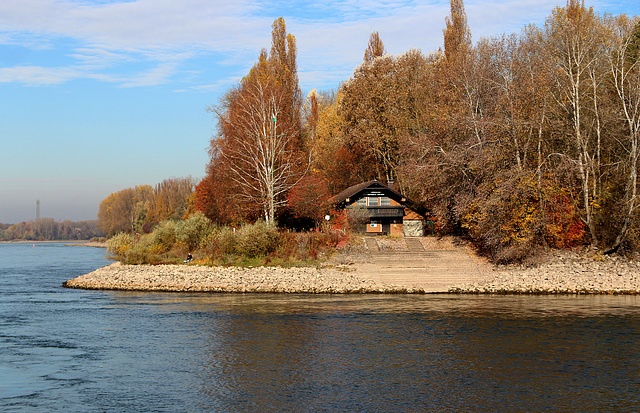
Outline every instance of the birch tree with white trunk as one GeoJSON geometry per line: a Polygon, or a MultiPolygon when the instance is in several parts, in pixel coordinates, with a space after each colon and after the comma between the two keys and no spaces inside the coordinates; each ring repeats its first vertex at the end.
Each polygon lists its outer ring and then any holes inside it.
{"type": "Polygon", "coordinates": [[[568,0],[566,7],[557,7],[552,13],[546,24],[546,49],[550,56],[550,69],[553,79],[556,105],[568,120],[573,146],[564,155],[575,165],[581,185],[583,220],[589,230],[592,247],[598,246],[598,238],[594,207],[597,203],[597,197],[599,192],[597,174],[600,169],[598,163],[600,159],[597,128],[592,127],[598,122],[593,110],[597,111],[597,88],[592,87],[598,75],[595,71],[603,67],[602,60],[605,55],[604,31],[601,19],[596,15],[592,8],[586,8],[581,0],[568,0]]]}
{"type": "Polygon", "coordinates": [[[633,20],[623,15],[618,17],[614,23],[614,46],[610,56],[610,66],[612,82],[622,118],[627,127],[628,135],[620,140],[625,152],[626,158],[624,162],[626,175],[626,183],[624,193],[624,200],[625,204],[623,224],[610,251],[614,252],[620,247],[629,229],[631,221],[639,206],[638,193],[638,162],[640,154],[640,21],[636,16],[633,20]]]}
{"type": "MultiPolygon", "coordinates": [[[[308,161],[295,146],[297,137],[295,129],[278,121],[286,107],[284,91],[276,86],[266,85],[258,81],[246,84],[237,97],[235,102],[234,123],[235,136],[227,141],[222,151],[222,155],[228,164],[233,182],[239,187],[234,190],[235,195],[249,202],[260,204],[267,224],[274,226],[277,208],[286,204],[285,194],[300,181],[306,173],[308,161]]],[[[219,118],[225,113],[218,113],[219,118]]]]}

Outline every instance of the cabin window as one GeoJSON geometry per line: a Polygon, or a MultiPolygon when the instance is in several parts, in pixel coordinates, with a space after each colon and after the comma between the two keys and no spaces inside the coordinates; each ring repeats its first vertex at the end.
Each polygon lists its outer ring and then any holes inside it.
{"type": "Polygon", "coordinates": [[[359,198],[357,202],[357,206],[367,206],[367,199],[365,198],[359,198]]]}
{"type": "Polygon", "coordinates": [[[379,204],[379,198],[377,197],[368,197],[368,205],[371,206],[378,206],[379,204]]]}
{"type": "Polygon", "coordinates": [[[388,197],[381,197],[380,200],[380,205],[383,206],[390,206],[391,204],[391,199],[388,197]]]}

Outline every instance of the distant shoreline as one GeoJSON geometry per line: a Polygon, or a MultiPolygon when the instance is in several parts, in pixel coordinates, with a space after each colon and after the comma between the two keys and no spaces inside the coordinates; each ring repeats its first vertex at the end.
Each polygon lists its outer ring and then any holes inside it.
{"type": "Polygon", "coordinates": [[[93,247],[102,248],[106,248],[106,243],[102,242],[97,242],[86,240],[1,240],[0,244],[40,244],[59,243],[63,243],[68,245],[79,246],[93,247]]]}
{"type": "Polygon", "coordinates": [[[51,243],[64,243],[71,244],[88,243],[88,240],[2,240],[0,243],[13,244],[30,244],[51,243]]]}

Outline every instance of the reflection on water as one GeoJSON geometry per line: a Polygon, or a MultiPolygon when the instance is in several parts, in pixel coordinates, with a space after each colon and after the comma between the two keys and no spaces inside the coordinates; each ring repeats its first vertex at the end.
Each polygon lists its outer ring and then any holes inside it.
{"type": "Polygon", "coordinates": [[[60,282],[104,264],[99,250],[53,246],[39,258],[26,248],[14,248],[10,256],[24,254],[29,265],[4,264],[5,245],[0,245],[0,411],[141,411],[331,411],[636,411],[640,409],[640,358],[636,352],[640,344],[640,300],[634,296],[433,296],[373,295],[351,296],[327,295],[222,295],[85,291],[61,289],[60,282]]]}

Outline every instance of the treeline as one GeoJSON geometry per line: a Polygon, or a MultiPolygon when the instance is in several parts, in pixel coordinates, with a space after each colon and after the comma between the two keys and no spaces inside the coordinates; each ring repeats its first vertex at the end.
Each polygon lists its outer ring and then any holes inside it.
{"type": "Polygon", "coordinates": [[[218,133],[212,139],[206,177],[196,185],[194,194],[179,191],[181,201],[158,207],[158,188],[138,187],[113,194],[100,205],[100,226],[108,235],[120,232],[145,232],[162,220],[183,218],[198,210],[214,223],[238,225],[262,219],[269,225],[300,227],[316,225],[330,208],[326,199],[347,187],[368,180],[395,181],[395,187],[414,202],[431,211],[439,233],[465,235],[496,262],[520,260],[539,247],[565,248],[588,245],[606,252],[640,248],[638,169],[640,130],[640,26],[638,17],[603,15],[575,0],[552,10],[543,27],[527,26],[520,33],[481,39],[473,46],[462,0],[452,0],[444,31],[444,49],[426,53],[414,49],[396,56],[388,55],[378,33],[372,33],[362,62],[336,91],[309,93],[305,101],[298,85],[296,37],[287,33],[283,18],[272,25],[271,49],[262,51],[251,71],[210,110],[218,120],[218,133]]]}
{"type": "Polygon", "coordinates": [[[68,220],[58,222],[51,218],[40,218],[42,219],[14,224],[0,224],[0,240],[10,241],[15,240],[44,241],[42,240],[87,240],[98,237],[104,237],[104,233],[98,228],[96,220],[82,221],[76,222],[68,220]]]}
{"type": "Polygon", "coordinates": [[[194,200],[192,195],[197,181],[191,177],[165,179],[153,187],[149,185],[142,185],[131,188],[127,188],[111,194],[100,203],[98,214],[98,227],[109,237],[121,232],[130,233],[150,233],[154,226],[163,221],[172,220],[179,220],[187,216],[193,209],[194,200]]]}
{"type": "MultiPolygon", "coordinates": [[[[287,219],[305,216],[310,205],[325,205],[326,197],[356,183],[375,178],[384,181],[395,179],[395,187],[433,212],[440,233],[467,234],[479,249],[501,263],[522,258],[539,246],[566,247],[590,245],[606,252],[638,248],[640,241],[637,183],[640,130],[640,27],[637,17],[601,15],[577,0],[552,10],[543,27],[527,26],[520,33],[481,39],[473,46],[462,0],[452,0],[444,34],[444,49],[425,54],[416,49],[394,56],[387,54],[378,33],[372,34],[362,62],[336,92],[324,93],[311,92],[303,103],[297,83],[295,37],[287,35],[282,18],[273,23],[271,52],[263,51],[251,72],[212,109],[218,120],[219,132],[211,141],[208,174],[196,187],[195,206],[216,223],[251,221],[261,216],[287,226],[287,219]]],[[[317,207],[309,213],[317,217],[321,212],[317,207]]]]}

